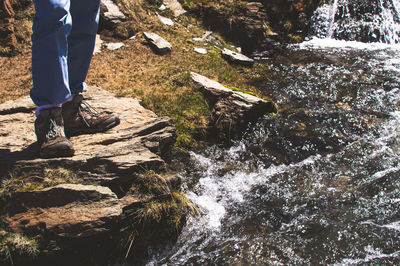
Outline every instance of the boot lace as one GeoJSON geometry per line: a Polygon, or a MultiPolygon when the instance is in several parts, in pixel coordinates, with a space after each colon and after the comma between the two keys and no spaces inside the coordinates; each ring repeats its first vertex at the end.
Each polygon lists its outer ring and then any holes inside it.
{"type": "Polygon", "coordinates": [[[50,128],[46,135],[46,138],[50,140],[53,139],[58,138],[56,137],[61,137],[62,135],[60,128],[60,126],[56,123],[55,119],[50,119],[50,128]]]}
{"type": "Polygon", "coordinates": [[[79,116],[83,119],[84,123],[89,127],[91,127],[89,121],[85,118],[87,117],[94,118],[92,117],[96,117],[100,114],[99,113],[95,108],[85,101],[82,100],[80,106],[79,104],[78,112],[79,116]],[[85,115],[86,114],[88,115],[85,115]]]}

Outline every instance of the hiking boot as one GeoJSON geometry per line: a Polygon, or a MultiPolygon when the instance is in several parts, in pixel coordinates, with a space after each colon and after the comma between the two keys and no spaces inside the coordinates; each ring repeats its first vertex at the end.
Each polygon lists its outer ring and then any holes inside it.
{"type": "Polygon", "coordinates": [[[59,157],[72,156],[74,152],[72,144],[66,137],[64,131],[63,119],[62,117],[61,108],[53,108],[51,109],[45,109],[40,111],[36,119],[35,124],[35,131],[40,148],[40,156],[45,158],[54,157],[59,157]]]}
{"type": "Polygon", "coordinates": [[[82,134],[94,133],[103,132],[118,125],[120,122],[119,118],[115,115],[111,113],[106,111],[100,112],[97,111],[86,102],[83,99],[82,95],[78,94],[69,102],[63,104],[62,109],[62,114],[65,124],[65,132],[67,136],[72,136],[82,134]]]}

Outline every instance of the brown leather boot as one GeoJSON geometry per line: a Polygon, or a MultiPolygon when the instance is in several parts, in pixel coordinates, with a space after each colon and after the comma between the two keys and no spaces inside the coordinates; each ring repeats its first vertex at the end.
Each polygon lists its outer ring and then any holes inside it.
{"type": "Polygon", "coordinates": [[[35,131],[40,148],[40,156],[45,158],[54,157],[60,157],[71,156],[74,154],[74,150],[70,141],[66,137],[64,131],[64,127],[62,115],[61,108],[53,108],[51,109],[47,109],[41,110],[35,122],[35,131]]]}
{"type": "Polygon", "coordinates": [[[82,95],[79,94],[74,97],[72,101],[63,104],[62,109],[62,115],[64,120],[65,126],[65,131],[67,136],[72,136],[81,134],[85,134],[103,132],[109,129],[118,125],[120,121],[118,117],[112,113],[106,111],[100,112],[97,111],[86,102],[83,99],[82,95]]]}

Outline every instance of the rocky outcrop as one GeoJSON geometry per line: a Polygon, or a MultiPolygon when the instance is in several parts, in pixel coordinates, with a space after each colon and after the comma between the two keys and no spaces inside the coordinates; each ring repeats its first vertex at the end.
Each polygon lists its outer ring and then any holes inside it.
{"type": "Polygon", "coordinates": [[[273,103],[259,98],[250,94],[231,90],[217,82],[209,79],[203,76],[193,72],[191,72],[191,76],[197,88],[201,90],[205,97],[212,112],[212,122],[213,126],[217,131],[218,138],[221,140],[228,141],[233,138],[237,138],[245,128],[249,121],[251,121],[266,113],[276,112],[276,108],[273,103]]]}
{"type": "MultiPolygon", "coordinates": [[[[168,212],[172,212],[179,205],[167,203],[174,200],[172,190],[179,185],[179,179],[170,177],[165,179],[155,173],[166,168],[166,164],[171,158],[171,151],[176,139],[175,129],[169,118],[157,116],[152,112],[142,107],[137,99],[127,98],[118,98],[103,90],[92,87],[84,95],[94,108],[100,111],[105,109],[111,110],[119,116],[121,124],[107,132],[71,137],[76,152],[73,157],[44,159],[38,157],[38,148],[33,130],[34,114],[34,107],[29,97],[0,104],[0,178],[0,227],[12,233],[20,233],[35,239],[39,246],[40,254],[27,264],[38,263],[42,265],[76,265],[77,261],[90,264],[88,260],[100,261],[104,258],[120,256],[121,242],[135,231],[134,226],[148,227],[144,222],[154,222],[146,216],[146,221],[138,216],[138,209],[143,208],[147,202],[154,200],[171,208],[168,212]],[[64,177],[53,174],[61,169],[65,172],[64,177]]],[[[176,235],[176,225],[171,229],[166,228],[168,218],[159,223],[156,231],[166,236],[176,235]]],[[[168,217],[168,213],[157,213],[155,217],[168,217]]],[[[140,237],[140,231],[136,236],[145,241],[150,241],[149,237],[140,237]]],[[[138,245],[147,246],[146,242],[142,242],[138,245]]],[[[19,257],[14,254],[14,260],[18,261],[19,257]]]]}
{"type": "Polygon", "coordinates": [[[243,53],[247,55],[262,51],[267,55],[271,54],[279,50],[281,45],[289,42],[297,42],[302,40],[302,38],[308,34],[309,20],[312,15],[314,10],[318,7],[320,0],[268,0],[261,1],[233,1],[229,2],[199,1],[187,1],[191,7],[191,11],[199,16],[207,27],[222,34],[233,41],[238,42],[242,49],[243,53]],[[196,2],[196,5],[191,2],[196,2]]]}
{"type": "Polygon", "coordinates": [[[157,53],[163,55],[171,52],[172,50],[172,45],[167,41],[158,35],[154,33],[144,32],[143,34],[145,38],[149,44],[152,49],[157,53]]]}
{"type": "Polygon", "coordinates": [[[87,181],[103,184],[131,178],[133,173],[141,169],[153,169],[158,170],[165,167],[165,162],[171,160],[171,151],[176,138],[175,129],[170,119],[166,117],[157,117],[153,112],[142,107],[137,99],[127,98],[117,98],[103,90],[93,87],[84,95],[96,110],[113,110],[120,118],[122,124],[104,133],[88,135],[82,135],[71,138],[76,154],[70,158],[42,159],[38,157],[36,139],[33,129],[33,125],[35,118],[33,114],[34,106],[28,97],[16,101],[0,104],[0,141],[1,145],[0,154],[0,171],[3,175],[7,171],[14,170],[21,174],[26,171],[35,171],[51,165],[63,165],[68,168],[79,169],[79,174],[87,181]]]}
{"type": "Polygon", "coordinates": [[[6,214],[1,217],[2,222],[6,223],[9,228],[14,232],[23,233],[28,231],[32,234],[41,234],[43,231],[56,237],[69,238],[85,237],[96,233],[110,230],[117,219],[122,213],[122,208],[116,195],[109,188],[100,186],[73,184],[62,184],[60,185],[37,191],[17,193],[11,200],[9,200],[3,210],[6,214]]]}
{"type": "Polygon", "coordinates": [[[228,49],[224,48],[221,53],[222,57],[231,62],[242,65],[247,66],[253,66],[254,62],[254,60],[240,53],[235,52],[228,49]]]}

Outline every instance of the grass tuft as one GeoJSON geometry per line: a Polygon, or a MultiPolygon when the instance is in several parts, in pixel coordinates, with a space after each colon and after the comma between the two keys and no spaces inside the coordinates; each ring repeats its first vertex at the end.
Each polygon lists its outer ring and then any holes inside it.
{"type": "Polygon", "coordinates": [[[78,177],[75,171],[61,167],[56,168],[45,168],[41,173],[21,174],[17,174],[14,172],[10,172],[5,176],[0,179],[0,199],[5,200],[10,197],[17,192],[21,192],[41,190],[45,188],[65,183],[71,183],[76,184],[81,183],[84,181],[78,177]]]}
{"type": "Polygon", "coordinates": [[[20,256],[29,257],[36,257],[39,253],[38,244],[36,240],[32,239],[20,234],[12,233],[6,231],[0,228],[0,262],[8,262],[13,266],[13,256],[16,257],[20,256]]]}

